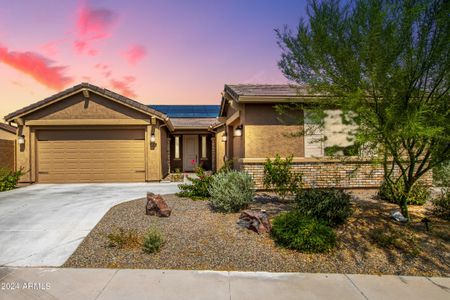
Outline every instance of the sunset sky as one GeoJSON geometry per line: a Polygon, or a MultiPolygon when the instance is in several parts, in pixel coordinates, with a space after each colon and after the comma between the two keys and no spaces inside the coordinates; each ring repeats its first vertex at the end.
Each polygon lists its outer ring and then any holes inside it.
{"type": "Polygon", "coordinates": [[[116,0],[67,1],[59,0],[0,0],[0,117],[78,83],[87,82],[110,89],[146,104],[219,104],[224,83],[287,83],[277,66],[281,51],[276,43],[275,28],[281,28],[285,25],[294,28],[305,13],[306,1],[284,0],[233,0],[229,1],[209,0],[162,0],[158,1],[116,0]]]}

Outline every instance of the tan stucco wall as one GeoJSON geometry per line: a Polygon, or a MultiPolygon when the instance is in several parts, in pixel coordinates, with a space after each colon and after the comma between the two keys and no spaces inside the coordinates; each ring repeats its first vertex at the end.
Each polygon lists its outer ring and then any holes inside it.
{"type": "Polygon", "coordinates": [[[146,132],[145,150],[146,160],[146,181],[156,181],[162,179],[161,148],[161,136],[158,127],[160,124],[159,120],[156,125],[150,125],[151,117],[145,114],[102,97],[90,92],[90,98],[86,100],[81,92],[75,95],[23,117],[25,125],[19,126],[19,135],[25,135],[25,144],[17,147],[16,153],[17,159],[17,167],[22,168],[26,173],[21,179],[22,182],[34,182],[36,177],[36,148],[37,142],[35,136],[35,131],[43,129],[51,129],[74,128],[86,130],[97,128],[110,129],[119,128],[131,128],[116,121],[127,120],[139,120],[143,125],[139,125],[133,124],[133,129],[137,126],[146,132]],[[26,122],[33,122],[36,120],[42,120],[55,122],[67,120],[73,120],[74,125],[61,127],[52,123],[52,126],[28,126],[26,122]],[[155,128],[156,143],[150,147],[150,136],[152,126],[156,127],[155,128]],[[83,126],[83,121],[90,125],[96,124],[97,119],[101,126],[83,126]]]}
{"type": "Polygon", "coordinates": [[[4,130],[0,128],[0,140],[14,140],[16,139],[16,135],[15,134],[8,131],[4,130]]]}
{"type": "Polygon", "coordinates": [[[225,132],[224,127],[219,130],[218,131],[215,136],[216,138],[216,170],[219,170],[224,164],[224,158],[226,154],[225,151],[225,145],[226,143],[222,141],[222,138],[225,132]]]}
{"type": "Polygon", "coordinates": [[[273,104],[245,104],[244,133],[244,153],[242,157],[249,158],[259,158],[274,157],[277,153],[284,157],[291,155],[295,157],[304,157],[304,140],[303,136],[291,136],[294,134],[300,132],[302,128],[299,124],[300,117],[301,112],[297,112],[283,115],[279,115],[276,111],[273,104]]]}
{"type": "Polygon", "coordinates": [[[90,93],[90,98],[84,98],[83,93],[78,93],[47,107],[32,113],[25,118],[28,120],[33,120],[42,119],[46,120],[63,119],[149,119],[148,115],[137,111],[93,93],[90,93]]]}
{"type": "Polygon", "coordinates": [[[0,168],[5,168],[10,170],[14,170],[15,168],[15,164],[14,160],[15,160],[14,154],[14,150],[15,142],[11,140],[6,140],[0,139],[0,168]]]}
{"type": "Polygon", "coordinates": [[[162,140],[161,137],[161,129],[157,126],[153,126],[148,126],[146,134],[146,146],[148,150],[147,158],[147,162],[146,181],[157,181],[162,179],[161,149],[162,140]],[[156,143],[150,143],[150,137],[153,129],[154,135],[155,133],[156,143]]]}
{"type": "Polygon", "coordinates": [[[339,146],[344,147],[352,145],[353,141],[353,137],[350,133],[356,129],[355,125],[342,124],[342,110],[335,110],[325,110],[326,117],[324,119],[323,128],[320,128],[313,124],[307,117],[308,113],[306,111],[306,123],[310,122],[313,130],[307,130],[307,134],[305,137],[305,157],[321,157],[325,155],[325,148],[335,146],[339,146]]]}

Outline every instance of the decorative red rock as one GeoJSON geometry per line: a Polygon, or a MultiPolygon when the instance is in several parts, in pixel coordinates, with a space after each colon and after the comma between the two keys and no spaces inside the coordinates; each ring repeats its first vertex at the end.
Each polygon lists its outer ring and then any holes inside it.
{"type": "Polygon", "coordinates": [[[245,210],[241,214],[239,218],[238,224],[243,227],[247,228],[256,232],[259,234],[264,233],[269,233],[271,229],[270,221],[266,212],[264,211],[245,210]]]}
{"type": "Polygon", "coordinates": [[[162,195],[156,195],[153,193],[147,193],[146,214],[149,215],[156,215],[160,217],[169,217],[171,214],[171,210],[164,200],[161,196],[162,195]]]}

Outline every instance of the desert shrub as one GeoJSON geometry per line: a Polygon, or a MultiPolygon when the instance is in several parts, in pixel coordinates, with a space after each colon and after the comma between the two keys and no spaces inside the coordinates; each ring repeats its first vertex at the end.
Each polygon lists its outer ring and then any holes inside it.
{"type": "Polygon", "coordinates": [[[5,191],[11,190],[15,188],[16,188],[18,182],[20,178],[23,174],[22,170],[16,171],[12,171],[8,169],[4,168],[0,168],[0,192],[5,191]]]}
{"type": "Polygon", "coordinates": [[[144,239],[142,247],[143,251],[150,254],[153,253],[158,252],[163,245],[165,241],[164,240],[161,233],[155,229],[150,229],[144,239]]]}
{"type": "Polygon", "coordinates": [[[273,221],[271,234],[276,244],[283,247],[296,250],[301,252],[314,253],[329,251],[336,245],[336,237],[331,227],[328,226],[315,219],[306,217],[297,211],[290,211],[292,212],[283,213],[277,216],[273,221]]]}
{"type": "Polygon", "coordinates": [[[433,169],[433,179],[434,185],[442,187],[450,187],[450,162],[446,162],[433,169]]]}
{"type": "Polygon", "coordinates": [[[253,178],[246,173],[237,171],[230,171],[225,173],[218,173],[214,175],[209,188],[210,197],[209,202],[212,208],[218,211],[227,212],[236,212],[245,207],[251,202],[253,201],[255,195],[253,178]]]}
{"type": "Polygon", "coordinates": [[[433,206],[433,214],[443,219],[448,220],[450,221],[450,188],[444,188],[440,195],[436,198],[432,200],[433,206]]]}
{"type": "Polygon", "coordinates": [[[396,249],[401,251],[412,256],[417,256],[420,252],[420,248],[417,243],[414,237],[403,232],[398,231],[389,226],[386,228],[375,228],[369,231],[369,236],[375,244],[382,248],[389,249],[396,249]]]}
{"type": "MultiPolygon", "coordinates": [[[[399,204],[397,199],[400,199],[400,197],[404,191],[404,184],[402,180],[400,180],[395,184],[390,185],[384,180],[377,195],[382,199],[395,204],[399,204]]],[[[421,205],[425,204],[430,195],[427,187],[420,182],[416,182],[413,186],[410,192],[407,196],[407,204],[414,205],[421,205]]]]}
{"type": "Polygon", "coordinates": [[[197,176],[197,178],[188,177],[188,179],[191,183],[187,184],[183,184],[177,185],[181,191],[176,196],[182,197],[186,197],[190,198],[194,200],[200,200],[209,198],[210,195],[208,190],[210,183],[212,179],[212,176],[205,173],[204,169],[201,167],[197,167],[195,173],[197,176]]]}
{"type": "Polygon", "coordinates": [[[268,157],[264,165],[264,187],[267,189],[273,189],[283,200],[288,194],[294,195],[300,190],[302,182],[301,174],[297,174],[292,171],[292,156],[283,159],[277,154],[274,160],[269,159],[268,157]]]}
{"type": "Polygon", "coordinates": [[[349,194],[341,190],[335,189],[310,189],[308,190],[303,190],[296,195],[296,207],[297,211],[305,216],[319,220],[330,226],[335,226],[344,223],[351,214],[352,213],[350,201],[351,197],[349,194]]]}
{"type": "Polygon", "coordinates": [[[114,232],[107,234],[107,238],[109,241],[108,247],[126,248],[135,248],[140,246],[141,244],[141,240],[137,231],[132,229],[117,228],[114,232]]]}
{"type": "Polygon", "coordinates": [[[233,168],[233,160],[231,159],[226,159],[224,162],[223,166],[216,172],[219,173],[228,172],[231,171],[233,168]]]}

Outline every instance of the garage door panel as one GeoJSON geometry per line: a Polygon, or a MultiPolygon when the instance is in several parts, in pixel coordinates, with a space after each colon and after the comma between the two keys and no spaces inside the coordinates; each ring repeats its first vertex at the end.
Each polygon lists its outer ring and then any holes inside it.
{"type": "Polygon", "coordinates": [[[95,130],[89,131],[44,131],[38,132],[38,182],[141,182],[145,180],[144,130],[95,130]]]}

